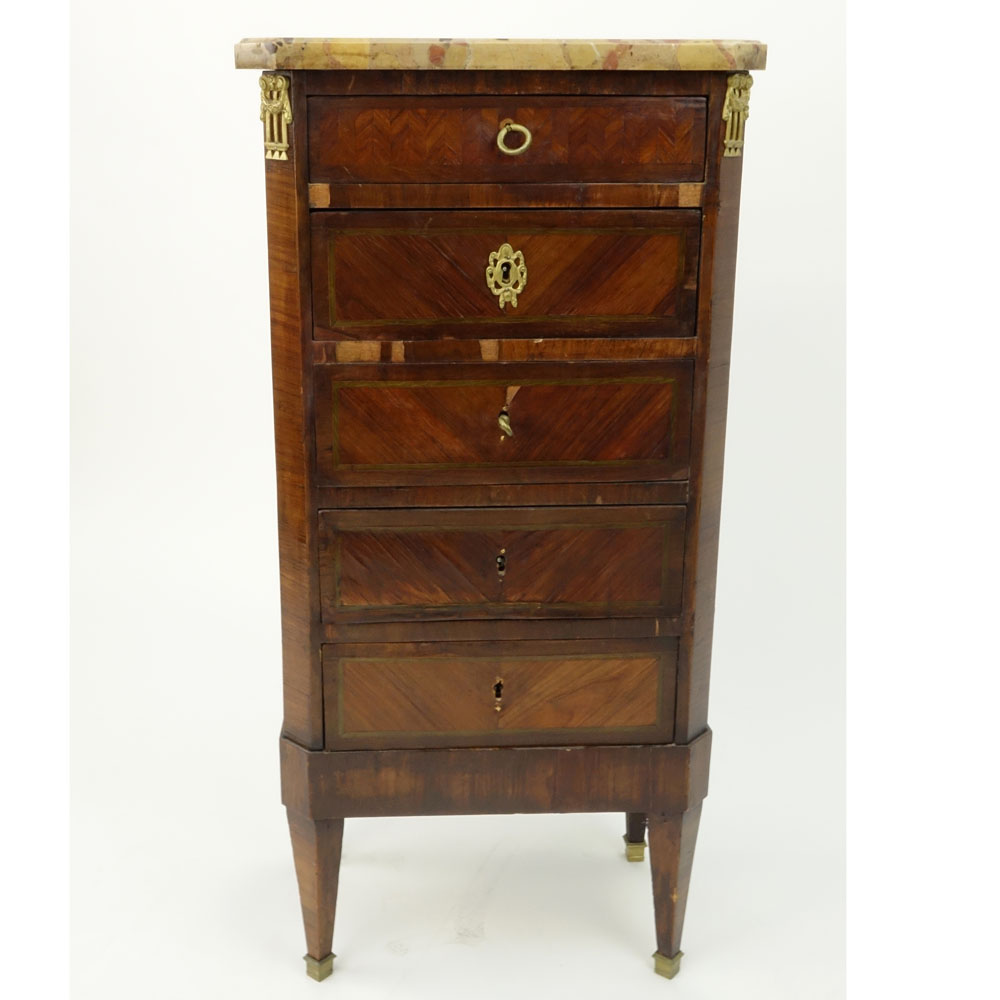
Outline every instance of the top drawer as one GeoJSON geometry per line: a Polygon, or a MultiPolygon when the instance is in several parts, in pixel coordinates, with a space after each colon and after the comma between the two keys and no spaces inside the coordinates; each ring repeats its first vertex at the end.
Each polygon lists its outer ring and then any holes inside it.
{"type": "Polygon", "coordinates": [[[419,104],[422,99],[390,97],[311,97],[308,104],[310,181],[333,183],[443,183],[602,181],[674,183],[702,181],[705,167],[707,100],[703,97],[606,97],[440,96],[419,104]],[[506,121],[516,125],[501,137],[506,153],[497,140],[506,121]]]}

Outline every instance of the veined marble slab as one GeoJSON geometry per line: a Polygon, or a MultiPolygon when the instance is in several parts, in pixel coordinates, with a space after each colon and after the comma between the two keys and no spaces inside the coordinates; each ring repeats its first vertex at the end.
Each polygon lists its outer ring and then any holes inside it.
{"type": "Polygon", "coordinates": [[[236,67],[265,70],[558,70],[711,71],[761,70],[766,67],[766,44],[750,40],[562,40],[516,39],[347,39],[320,38],[258,38],[241,40],[235,47],[236,67]]]}

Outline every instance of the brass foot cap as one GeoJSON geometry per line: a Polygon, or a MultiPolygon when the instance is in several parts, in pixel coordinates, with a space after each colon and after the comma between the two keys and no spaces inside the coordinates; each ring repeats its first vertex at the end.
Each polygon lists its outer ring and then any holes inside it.
{"type": "Polygon", "coordinates": [[[317,959],[308,954],[304,956],[306,967],[307,975],[311,978],[317,981],[322,981],[332,974],[335,955],[332,953],[321,959],[317,959]]]}
{"type": "Polygon", "coordinates": [[[679,972],[683,952],[679,951],[672,957],[668,957],[663,955],[658,951],[653,954],[654,962],[654,971],[658,974],[666,978],[671,979],[679,972]]]}
{"type": "Polygon", "coordinates": [[[644,861],[645,848],[646,846],[645,841],[636,843],[628,841],[627,836],[622,836],[625,843],[625,856],[627,861],[632,862],[640,862],[644,861]]]}

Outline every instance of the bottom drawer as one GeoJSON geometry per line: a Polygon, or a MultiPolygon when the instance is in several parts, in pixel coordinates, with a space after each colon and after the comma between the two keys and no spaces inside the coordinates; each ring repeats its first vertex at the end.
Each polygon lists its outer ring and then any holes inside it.
{"type": "Polygon", "coordinates": [[[676,638],[649,640],[607,640],[329,644],[323,647],[325,724],[327,749],[451,746],[457,747],[580,743],[672,742],[677,648],[676,638]]]}

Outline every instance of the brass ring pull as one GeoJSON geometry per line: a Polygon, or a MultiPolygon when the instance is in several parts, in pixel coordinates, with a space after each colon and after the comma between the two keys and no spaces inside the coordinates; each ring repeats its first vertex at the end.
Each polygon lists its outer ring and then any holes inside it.
{"type": "Polygon", "coordinates": [[[525,152],[531,144],[532,136],[529,129],[506,118],[501,124],[500,130],[497,136],[497,146],[505,155],[516,156],[525,152]],[[523,143],[514,149],[506,145],[504,140],[510,132],[520,133],[523,137],[523,143]]]}

